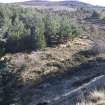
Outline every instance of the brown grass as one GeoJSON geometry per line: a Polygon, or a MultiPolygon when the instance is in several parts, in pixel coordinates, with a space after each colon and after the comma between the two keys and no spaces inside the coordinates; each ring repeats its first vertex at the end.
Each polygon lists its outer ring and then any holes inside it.
{"type": "Polygon", "coordinates": [[[90,92],[89,96],[85,98],[83,98],[80,100],[82,101],[76,104],[77,105],[105,105],[105,90],[95,90],[94,92],[90,92]]]}

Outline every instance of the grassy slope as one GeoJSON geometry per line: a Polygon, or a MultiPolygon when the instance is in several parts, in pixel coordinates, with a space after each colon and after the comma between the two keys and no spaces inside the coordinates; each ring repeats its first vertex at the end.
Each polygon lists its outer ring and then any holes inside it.
{"type": "MultiPolygon", "coordinates": [[[[10,59],[10,65],[12,65],[15,69],[17,73],[19,70],[20,74],[20,75],[23,81],[26,82],[30,80],[36,80],[40,78],[40,77],[44,75],[48,75],[52,73],[61,73],[65,71],[67,67],[67,66],[71,66],[78,65],[81,62],[76,62],[72,60],[74,59],[73,56],[74,55],[79,52],[79,51],[84,50],[91,48],[91,44],[94,43],[87,39],[82,39],[76,38],[74,41],[66,43],[68,44],[66,45],[61,45],[55,48],[48,48],[35,52],[34,51],[31,53],[30,54],[26,53],[7,54],[5,57],[8,59],[10,59]],[[67,61],[71,61],[71,64],[72,65],[64,63],[67,61]],[[24,69],[20,72],[21,67],[22,68],[24,69]]],[[[84,62],[85,58],[85,57],[81,58],[79,59],[84,62]]]]}
{"type": "MultiPolygon", "coordinates": [[[[97,58],[91,51],[87,52],[92,48],[93,43],[91,40],[87,39],[76,38],[71,42],[69,42],[65,45],[60,45],[55,48],[48,48],[35,52],[34,51],[30,53],[24,53],[8,54],[4,56],[8,59],[10,59],[10,67],[15,69],[14,70],[14,71],[18,76],[20,80],[19,81],[18,86],[21,91],[22,96],[24,96],[24,99],[27,105],[30,100],[32,97],[32,103],[34,102],[34,104],[38,102],[42,100],[43,98],[42,99],[43,94],[48,94],[44,97],[46,98],[49,97],[49,98],[54,96],[49,94],[52,93],[60,87],[64,86],[66,85],[62,83],[72,84],[75,88],[85,83],[85,81],[88,82],[97,75],[98,77],[98,73],[102,72],[104,70],[100,71],[99,72],[97,67],[94,67],[93,71],[90,76],[90,71],[93,69],[87,68],[85,72],[84,69],[85,68],[89,66],[96,65],[96,62],[101,62],[101,58],[100,61],[97,58]],[[51,86],[47,85],[51,79],[55,85],[54,87],[52,84],[51,82],[51,86]],[[61,79],[62,78],[60,81],[62,82],[55,83],[58,81],[59,81],[59,75],[61,79]],[[70,82],[66,82],[70,80],[71,78],[71,82],[70,82]],[[35,86],[37,83],[39,87],[35,86]],[[39,92],[37,94],[37,88],[39,92]],[[33,99],[32,96],[35,97],[33,101],[33,99]],[[41,87],[40,85],[39,83],[41,83],[41,87]],[[81,84],[80,82],[81,80],[81,84]]],[[[59,91],[54,93],[56,95],[61,95],[61,92],[60,94],[59,91]]],[[[65,88],[64,88],[60,91],[65,92],[65,88]]],[[[33,104],[29,104],[32,105],[34,105],[33,104]]]]}

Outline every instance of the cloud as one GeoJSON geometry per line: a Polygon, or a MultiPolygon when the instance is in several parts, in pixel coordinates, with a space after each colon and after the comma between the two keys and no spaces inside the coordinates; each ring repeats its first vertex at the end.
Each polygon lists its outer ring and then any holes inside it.
{"type": "Polygon", "coordinates": [[[95,5],[105,6],[105,0],[80,0],[80,1],[88,3],[95,5]]]}

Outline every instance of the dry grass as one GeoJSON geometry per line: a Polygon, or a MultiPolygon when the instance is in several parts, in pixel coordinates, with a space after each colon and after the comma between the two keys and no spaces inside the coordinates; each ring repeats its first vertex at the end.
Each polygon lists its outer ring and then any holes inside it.
{"type": "Polygon", "coordinates": [[[89,96],[85,97],[87,98],[83,98],[82,97],[81,102],[80,102],[75,105],[105,105],[105,90],[99,90],[101,91],[95,90],[94,92],[90,92],[89,96]]]}
{"type": "Polygon", "coordinates": [[[35,51],[32,52],[28,54],[29,53],[21,53],[11,54],[7,54],[5,57],[9,59],[11,59],[10,62],[14,67],[16,72],[20,72],[21,79],[25,82],[27,82],[29,80],[35,80],[35,81],[40,78],[41,78],[42,75],[46,75],[57,72],[62,72],[62,69],[64,70],[64,66],[61,70],[61,66],[63,65],[62,62],[68,60],[68,59],[70,60],[71,59],[72,61],[72,56],[76,53],[82,50],[88,49],[92,47],[90,46],[92,42],[90,40],[86,39],[75,38],[73,41],[66,43],[68,44],[61,45],[64,47],[58,46],[55,48],[48,48],[41,50],[35,52],[35,51]],[[60,70],[59,68],[60,66],[60,70]],[[20,70],[21,68],[21,72],[20,70]]]}

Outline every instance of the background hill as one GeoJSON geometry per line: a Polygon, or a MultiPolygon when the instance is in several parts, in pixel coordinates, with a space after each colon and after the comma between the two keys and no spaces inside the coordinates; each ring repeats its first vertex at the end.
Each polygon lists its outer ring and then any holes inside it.
{"type": "Polygon", "coordinates": [[[94,6],[90,4],[81,2],[77,0],[71,0],[59,1],[55,1],[41,0],[31,0],[29,1],[21,2],[20,4],[34,6],[65,6],[75,8],[101,8],[101,9],[105,7],[98,6],[94,6]]]}
{"type": "Polygon", "coordinates": [[[77,7],[94,7],[92,5],[84,3],[77,1],[70,0],[68,1],[57,1],[59,2],[55,1],[57,2],[52,1],[42,0],[32,0],[30,1],[22,2],[22,4],[29,5],[42,6],[57,6],[55,5],[59,6],[63,6],[74,7],[74,8],[77,7]]]}

